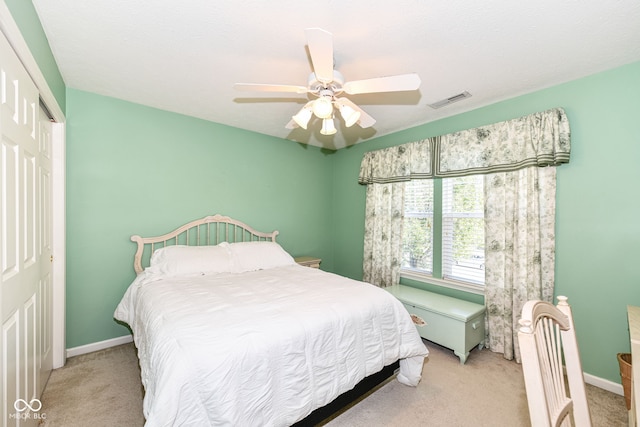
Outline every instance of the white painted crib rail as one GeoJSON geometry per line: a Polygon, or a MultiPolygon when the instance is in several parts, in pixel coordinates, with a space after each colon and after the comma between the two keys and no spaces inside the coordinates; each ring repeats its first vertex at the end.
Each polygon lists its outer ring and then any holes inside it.
{"type": "Polygon", "coordinates": [[[279,231],[265,232],[257,231],[243,222],[218,214],[189,222],[164,235],[151,237],[142,237],[138,235],[131,236],[131,240],[137,244],[137,249],[134,258],[134,269],[138,275],[148,266],[149,259],[155,250],[170,245],[178,245],[199,246],[216,245],[222,242],[269,241],[275,241],[279,231]]]}

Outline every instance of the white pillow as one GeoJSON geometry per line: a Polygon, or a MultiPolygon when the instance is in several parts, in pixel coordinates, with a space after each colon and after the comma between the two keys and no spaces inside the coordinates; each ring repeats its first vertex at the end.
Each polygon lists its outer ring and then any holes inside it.
{"type": "Polygon", "coordinates": [[[219,273],[231,272],[232,268],[231,256],[228,248],[230,244],[223,242],[215,246],[189,246],[179,245],[169,246],[156,250],[152,255],[150,261],[150,271],[170,276],[219,273]]]}
{"type": "Polygon", "coordinates": [[[295,264],[294,258],[283,249],[278,243],[269,241],[255,241],[251,242],[243,242],[231,243],[228,247],[232,258],[233,266],[233,272],[238,273],[278,267],[295,264]]]}

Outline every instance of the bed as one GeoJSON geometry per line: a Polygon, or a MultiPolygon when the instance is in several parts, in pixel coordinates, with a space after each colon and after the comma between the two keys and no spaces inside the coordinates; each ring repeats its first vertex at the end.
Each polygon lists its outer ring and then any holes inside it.
{"type": "Polygon", "coordinates": [[[428,352],[403,305],[386,291],[372,285],[298,264],[276,241],[277,231],[264,233],[232,218],[214,215],[188,223],[165,235],[154,237],[131,236],[137,247],[133,264],[137,275],[115,310],[114,317],[130,326],[138,353],[145,392],[143,408],[147,426],[289,426],[307,420],[309,416],[391,366],[399,365],[395,378],[405,385],[414,386],[420,382],[423,362],[428,352]]]}

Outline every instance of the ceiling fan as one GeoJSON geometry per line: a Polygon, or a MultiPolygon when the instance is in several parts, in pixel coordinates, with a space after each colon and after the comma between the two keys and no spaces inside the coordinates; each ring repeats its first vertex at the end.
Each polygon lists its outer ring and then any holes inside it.
{"type": "Polygon", "coordinates": [[[371,127],[376,121],[359,107],[346,97],[340,97],[343,93],[349,95],[383,92],[406,91],[417,90],[421,82],[419,76],[414,73],[382,77],[346,82],[341,74],[334,69],[333,46],[333,38],[331,33],[319,28],[307,28],[305,32],[314,72],[309,75],[307,86],[273,84],[239,83],[234,85],[235,89],[243,91],[280,92],[289,92],[314,95],[316,99],[310,100],[291,120],[285,128],[292,129],[298,126],[306,129],[313,115],[322,120],[321,135],[331,135],[336,133],[334,121],[334,110],[337,109],[348,127],[357,124],[363,128],[371,127]]]}

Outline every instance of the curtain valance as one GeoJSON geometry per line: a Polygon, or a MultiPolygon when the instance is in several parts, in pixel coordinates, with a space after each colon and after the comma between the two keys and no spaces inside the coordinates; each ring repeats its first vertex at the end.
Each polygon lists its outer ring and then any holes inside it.
{"type": "Polygon", "coordinates": [[[360,184],[381,183],[386,183],[406,181],[413,179],[430,178],[433,176],[432,169],[432,144],[430,139],[408,143],[389,148],[366,153],[362,161],[359,179],[360,184]]]}
{"type": "Polygon", "coordinates": [[[562,107],[549,110],[494,124],[426,139],[380,150],[365,153],[361,164],[359,183],[364,184],[397,182],[429,178],[512,171],[531,166],[557,166],[570,161],[570,130],[568,120],[562,107]]]}

